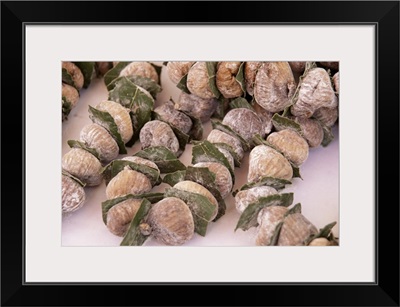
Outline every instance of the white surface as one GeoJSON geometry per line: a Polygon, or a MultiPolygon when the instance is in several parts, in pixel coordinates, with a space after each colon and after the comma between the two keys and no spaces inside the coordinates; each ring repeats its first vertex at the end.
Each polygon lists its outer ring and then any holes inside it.
{"type": "MultiPolygon", "coordinates": [[[[300,170],[303,180],[297,178],[281,192],[294,192],[294,204],[300,202],[302,206],[302,212],[317,228],[321,228],[327,224],[336,221],[337,225],[333,228],[333,232],[337,237],[339,233],[339,151],[338,128],[336,124],[333,131],[335,135],[334,141],[326,148],[321,147],[310,149],[308,160],[300,166],[300,170]]],[[[98,187],[86,187],[85,190],[87,199],[85,205],[77,211],[63,217],[62,222],[62,246],[118,246],[122,239],[108,231],[102,220],[101,203],[106,200],[105,191],[105,181],[98,187]]],[[[202,237],[197,234],[183,246],[254,246],[255,227],[245,232],[241,230],[234,231],[239,215],[234,206],[234,198],[230,194],[225,200],[227,207],[225,215],[216,222],[209,224],[206,236],[202,237]]],[[[88,89],[82,90],[80,99],[77,105],[71,112],[68,120],[62,124],[62,155],[70,150],[67,141],[71,139],[79,139],[79,134],[82,127],[91,122],[88,111],[88,105],[95,106],[101,101],[107,99],[108,93],[102,79],[93,79],[88,89]]],[[[165,69],[162,70],[161,81],[163,90],[157,97],[156,106],[170,98],[177,100],[180,92],[171,82],[166,75],[165,69]]],[[[242,161],[242,166],[235,169],[236,181],[233,191],[246,183],[248,164],[248,152],[242,161]]],[[[191,147],[189,143],[180,159],[185,165],[189,165],[191,161],[191,147]]],[[[141,149],[138,141],[133,147],[127,148],[129,156],[141,149]]],[[[164,246],[151,238],[145,242],[144,246],[164,246]]],[[[204,124],[204,140],[212,129],[209,122],[204,124]]],[[[162,184],[151,191],[161,191],[169,185],[162,184]]]]}
{"type": "Polygon", "coordinates": [[[139,26],[35,25],[26,25],[26,101],[25,105],[26,159],[25,229],[26,255],[25,277],[27,282],[185,282],[189,281],[206,282],[372,282],[376,281],[375,252],[376,241],[375,220],[376,211],[375,194],[375,137],[376,133],[375,118],[375,47],[376,25],[318,25],[300,26],[296,25],[222,26],[139,26]],[[282,61],[339,59],[341,75],[339,168],[340,182],[340,246],[331,248],[291,247],[203,247],[189,248],[185,246],[168,248],[163,246],[149,248],[137,247],[62,247],[62,220],[60,212],[61,184],[60,177],[63,126],[60,119],[60,61],[127,60],[131,59],[148,61],[197,60],[278,60],[282,61]],[[232,49],[232,41],[237,41],[237,37],[245,37],[252,47],[238,43],[232,49]],[[106,36],[124,44],[104,44],[99,48],[99,42],[103,42],[106,36]],[[137,41],[147,42],[137,48],[137,41]],[[353,117],[362,110],[362,116],[353,117]],[[68,40],[75,44],[64,44],[68,40]],[[48,52],[42,52],[45,45],[48,52]],[[125,37],[135,37],[129,41],[125,37]]]}

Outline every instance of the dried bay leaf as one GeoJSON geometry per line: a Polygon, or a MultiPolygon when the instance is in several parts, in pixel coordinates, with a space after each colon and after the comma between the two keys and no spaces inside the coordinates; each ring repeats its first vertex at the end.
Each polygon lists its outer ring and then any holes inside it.
{"type": "Polygon", "coordinates": [[[258,225],[257,218],[260,211],[264,208],[270,206],[283,206],[287,207],[291,205],[293,201],[293,193],[284,193],[282,194],[276,194],[265,197],[261,197],[255,202],[248,205],[241,215],[235,229],[235,231],[238,229],[247,230],[258,225]]]}
{"type": "Polygon", "coordinates": [[[215,145],[206,140],[195,144],[192,148],[192,165],[201,162],[215,162],[223,164],[229,171],[231,175],[233,184],[234,184],[235,180],[235,176],[234,171],[229,163],[227,159],[218,149],[215,145]]]}
{"type": "Polygon", "coordinates": [[[95,68],[95,62],[71,62],[73,63],[80,69],[84,77],[84,81],[83,88],[87,88],[90,84],[93,76],[94,70],[95,72],[94,66],[95,68]]]}
{"type": "Polygon", "coordinates": [[[161,173],[172,173],[177,171],[181,171],[186,169],[186,167],[180,160],[176,158],[175,154],[164,146],[154,146],[141,150],[132,156],[137,156],[151,161],[155,163],[158,167],[161,173]]]}
{"type": "Polygon", "coordinates": [[[118,127],[115,122],[112,116],[107,112],[98,110],[89,105],[89,116],[92,121],[97,124],[98,124],[107,130],[111,135],[117,143],[117,144],[119,148],[119,153],[122,154],[126,154],[127,152],[125,145],[120,134],[118,130],[118,127]]]}
{"type": "Polygon", "coordinates": [[[147,240],[148,236],[143,235],[140,229],[140,225],[145,218],[148,214],[151,208],[151,203],[147,199],[143,199],[137,212],[135,216],[131,222],[127,232],[120,244],[120,246],[141,246],[147,240]]]}
{"type": "Polygon", "coordinates": [[[110,181],[113,178],[127,166],[129,166],[133,170],[137,171],[145,175],[150,181],[153,187],[161,183],[160,171],[149,166],[137,163],[127,160],[112,160],[109,164],[105,166],[102,172],[107,186],[110,181]]]}
{"type": "Polygon", "coordinates": [[[144,199],[144,198],[151,202],[152,204],[162,200],[164,197],[164,193],[146,193],[142,194],[128,194],[124,196],[119,197],[102,202],[102,218],[105,225],[107,221],[107,214],[110,209],[116,205],[126,200],[131,199],[144,199]]]}

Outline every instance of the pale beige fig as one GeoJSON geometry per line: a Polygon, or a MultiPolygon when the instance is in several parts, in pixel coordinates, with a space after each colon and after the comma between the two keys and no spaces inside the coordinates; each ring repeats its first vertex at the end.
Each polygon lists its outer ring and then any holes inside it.
{"type": "Polygon", "coordinates": [[[283,110],[291,104],[291,100],[296,90],[296,83],[291,69],[288,62],[264,62],[258,70],[257,73],[254,86],[254,97],[256,101],[261,107],[270,112],[279,112],[283,110]]]}
{"type": "Polygon", "coordinates": [[[321,107],[314,112],[313,117],[318,120],[325,125],[329,127],[331,127],[335,124],[338,119],[339,114],[338,113],[338,108],[333,108],[321,107]]]}
{"type": "Polygon", "coordinates": [[[320,65],[327,69],[338,70],[339,70],[339,62],[335,61],[337,62],[319,62],[320,65]]]}
{"type": "Polygon", "coordinates": [[[307,160],[309,152],[309,147],[307,141],[295,131],[290,129],[285,129],[278,132],[273,132],[267,137],[267,141],[270,145],[282,153],[285,157],[295,165],[299,166],[307,160]]]}
{"type": "Polygon", "coordinates": [[[255,242],[257,246],[266,246],[271,245],[274,234],[277,227],[284,219],[285,213],[286,215],[288,208],[281,206],[271,206],[265,208],[261,210],[257,218],[258,224],[255,242]]]}
{"type": "Polygon", "coordinates": [[[323,107],[334,108],[338,106],[338,100],[331,83],[330,77],[325,69],[316,67],[310,70],[303,79],[300,86],[297,99],[291,107],[291,112],[294,116],[310,118],[316,110],[323,107]]]}
{"type": "Polygon", "coordinates": [[[108,230],[112,233],[117,236],[123,237],[127,232],[129,228],[131,222],[135,216],[140,207],[142,199],[127,199],[117,204],[110,209],[107,213],[106,223],[108,230]]]}
{"type": "Polygon", "coordinates": [[[192,238],[194,234],[194,222],[192,214],[186,203],[179,199],[174,197],[167,197],[152,206],[146,219],[146,223],[151,226],[151,235],[163,244],[176,246],[184,244],[192,238]]]}
{"type": "Polygon", "coordinates": [[[192,94],[188,94],[182,91],[179,96],[178,100],[175,104],[175,108],[180,111],[186,112],[190,116],[200,119],[203,123],[209,121],[211,117],[216,110],[218,106],[218,100],[214,98],[209,98],[205,99],[198,96],[192,94]]]}
{"type": "Polygon", "coordinates": [[[259,180],[263,177],[270,177],[287,180],[291,180],[293,176],[293,170],[291,165],[287,159],[281,154],[276,150],[266,145],[258,145],[251,150],[249,157],[249,169],[247,179],[248,182],[254,182],[259,180]]]}
{"type": "Polygon", "coordinates": [[[206,65],[206,62],[196,62],[189,70],[187,77],[187,82],[186,84],[188,89],[191,93],[204,99],[216,98],[212,91],[209,84],[209,78],[206,65]]]}
{"type": "Polygon", "coordinates": [[[306,63],[305,61],[290,61],[288,62],[291,68],[294,73],[303,73],[305,69],[306,63]]]}
{"type": "Polygon", "coordinates": [[[219,163],[215,162],[201,162],[194,164],[193,167],[204,167],[209,169],[209,171],[215,174],[215,183],[222,197],[223,198],[227,197],[232,190],[233,185],[232,178],[231,174],[227,167],[219,163]]]}
{"type": "Polygon", "coordinates": [[[172,151],[176,155],[178,155],[179,149],[179,142],[171,127],[166,123],[158,120],[154,120],[146,123],[142,128],[139,135],[141,145],[143,149],[154,146],[163,146],[167,148],[172,151]]]}
{"type": "Polygon", "coordinates": [[[286,216],[280,231],[279,238],[277,244],[279,246],[300,246],[304,245],[304,241],[306,241],[310,236],[318,233],[317,228],[305,217],[300,213],[293,213],[286,216]]]}
{"type": "Polygon", "coordinates": [[[250,143],[256,134],[260,135],[264,135],[264,126],[261,120],[257,114],[253,111],[249,109],[245,108],[236,108],[229,111],[225,116],[222,122],[223,124],[228,126],[237,133],[245,140],[250,143]]]}
{"type": "Polygon", "coordinates": [[[108,112],[114,120],[114,121],[118,128],[118,131],[124,143],[127,143],[132,137],[134,132],[131,119],[129,114],[129,110],[118,103],[111,101],[101,101],[95,108],[99,110],[104,112],[108,112]]]}
{"type": "Polygon", "coordinates": [[[224,143],[232,147],[233,151],[235,152],[238,157],[239,160],[243,159],[244,155],[244,151],[242,146],[239,140],[236,138],[224,132],[217,129],[212,129],[207,138],[207,140],[211,143],[224,143]]]}
{"type": "Polygon", "coordinates": [[[310,246],[331,246],[332,244],[327,238],[323,237],[319,237],[314,239],[307,245],[310,246]]]}
{"type": "Polygon", "coordinates": [[[104,163],[108,163],[117,157],[119,153],[119,149],[118,145],[114,139],[106,129],[101,126],[97,124],[88,124],[81,129],[80,136],[80,141],[84,142],[88,147],[95,149],[99,156],[99,160],[104,163]]]}
{"type": "Polygon", "coordinates": [[[271,133],[273,127],[273,123],[272,118],[275,113],[269,112],[263,108],[257,103],[255,102],[253,105],[253,107],[255,111],[260,119],[263,125],[263,127],[261,137],[263,138],[270,133],[271,133]]]}
{"type": "Polygon", "coordinates": [[[78,90],[74,87],[70,85],[63,83],[62,84],[62,98],[64,98],[66,102],[70,105],[69,108],[71,109],[75,107],[79,99],[79,94],[78,90]]]}
{"type": "Polygon", "coordinates": [[[289,208],[278,206],[272,206],[262,209],[258,216],[258,221],[259,225],[257,229],[256,242],[257,245],[271,245],[271,240],[275,233],[279,224],[281,224],[281,227],[275,245],[282,246],[304,246],[307,239],[311,236],[317,234],[318,232],[317,228],[306,218],[300,213],[288,213],[289,208]]]}
{"type": "Polygon", "coordinates": [[[250,62],[245,62],[244,69],[244,73],[246,88],[247,93],[252,96],[254,95],[254,86],[257,73],[263,62],[254,62],[248,61],[250,62]]]}
{"type": "Polygon", "coordinates": [[[79,209],[84,205],[86,198],[86,194],[83,187],[75,180],[68,176],[63,174],[62,177],[62,213],[68,213],[73,212],[79,209]]]}
{"type": "Polygon", "coordinates": [[[210,202],[212,204],[216,207],[209,221],[212,221],[216,216],[218,212],[218,203],[214,196],[207,189],[201,185],[195,182],[186,180],[184,181],[179,182],[173,186],[175,187],[173,188],[184,191],[202,195],[203,196],[207,198],[210,202]]]}
{"type": "Polygon", "coordinates": [[[271,195],[278,194],[277,190],[272,187],[268,186],[257,186],[259,187],[255,187],[248,189],[240,191],[235,195],[235,206],[238,212],[241,213],[247,208],[249,204],[257,202],[258,199],[262,197],[266,197],[271,195]]]}
{"type": "Polygon", "coordinates": [[[323,129],[320,123],[316,120],[312,118],[291,117],[295,122],[299,124],[302,131],[302,134],[304,138],[307,142],[310,148],[314,148],[320,146],[323,140],[324,134],[323,129]]]}
{"type": "Polygon", "coordinates": [[[191,118],[182,112],[175,109],[174,103],[170,101],[167,101],[162,104],[154,109],[154,112],[160,116],[160,120],[164,121],[177,128],[185,134],[189,134],[190,131],[193,125],[191,118]]]}
{"type": "Polygon", "coordinates": [[[226,98],[234,98],[239,97],[243,95],[243,91],[239,82],[237,81],[236,76],[238,74],[241,62],[219,62],[217,65],[216,80],[216,84],[218,89],[222,95],[226,98]]]}
{"type": "Polygon", "coordinates": [[[62,62],[62,68],[64,68],[72,78],[73,81],[76,88],[79,90],[83,87],[84,81],[84,77],[81,70],[80,70],[78,66],[71,62],[62,62]]]}
{"type": "Polygon", "coordinates": [[[171,61],[173,62],[168,62],[166,67],[168,76],[169,78],[175,85],[179,83],[182,78],[187,74],[190,68],[195,62],[191,62],[175,61],[177,62],[171,61]]]}
{"type": "Polygon", "coordinates": [[[146,193],[152,189],[152,185],[150,181],[147,176],[137,171],[133,170],[127,166],[114,177],[111,179],[106,188],[106,195],[107,199],[112,199],[129,194],[133,194],[134,195],[146,193]]]}
{"type": "Polygon", "coordinates": [[[132,76],[139,76],[149,78],[156,82],[157,83],[159,82],[159,78],[157,72],[154,67],[150,63],[146,62],[132,62],[122,69],[119,76],[123,76],[127,77],[132,76]]]}
{"type": "Polygon", "coordinates": [[[102,166],[99,160],[93,155],[87,151],[83,149],[79,148],[73,148],[62,157],[62,169],[77,178],[81,181],[89,186],[95,186],[99,185],[102,181],[102,166]]]}
{"type": "Polygon", "coordinates": [[[159,170],[157,165],[152,161],[136,156],[127,156],[121,159],[124,160],[147,166],[153,168],[157,170],[159,170]]]}
{"type": "Polygon", "coordinates": [[[339,72],[338,72],[333,75],[332,79],[334,86],[335,91],[337,95],[339,95],[340,89],[340,77],[339,72]]]}

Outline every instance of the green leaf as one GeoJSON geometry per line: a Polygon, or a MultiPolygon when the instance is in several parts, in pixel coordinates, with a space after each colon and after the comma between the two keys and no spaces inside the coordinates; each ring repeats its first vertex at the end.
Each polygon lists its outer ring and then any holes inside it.
{"type": "Polygon", "coordinates": [[[104,174],[104,178],[107,186],[110,181],[113,178],[127,166],[128,166],[133,170],[137,171],[145,175],[150,181],[153,187],[161,183],[160,171],[146,165],[135,163],[131,161],[127,160],[114,160],[105,166],[102,172],[104,174]]]}
{"type": "Polygon", "coordinates": [[[338,223],[336,221],[329,224],[328,224],[322,228],[321,228],[317,234],[309,235],[311,236],[304,241],[304,245],[309,245],[309,243],[313,240],[317,238],[326,238],[331,241],[333,240],[331,231],[333,227],[338,223]]]}
{"type": "Polygon", "coordinates": [[[182,170],[167,174],[163,177],[163,182],[171,186],[172,187],[179,182],[183,181],[185,180],[186,170],[182,170]]]}
{"type": "Polygon", "coordinates": [[[223,124],[220,120],[216,119],[211,119],[212,128],[215,129],[217,129],[230,135],[238,139],[240,142],[242,146],[244,151],[246,151],[250,150],[250,144],[245,140],[237,133],[228,126],[223,124]]]}
{"type": "Polygon", "coordinates": [[[192,127],[190,131],[189,132],[190,140],[202,140],[203,136],[203,127],[202,123],[200,119],[191,115],[184,111],[180,111],[190,118],[192,122],[192,127]]]}
{"type": "Polygon", "coordinates": [[[245,231],[249,229],[258,225],[257,218],[258,214],[263,208],[271,206],[282,206],[287,207],[291,205],[293,201],[293,193],[285,193],[281,194],[276,194],[258,198],[257,201],[248,205],[241,215],[235,229],[235,232],[237,229],[241,229],[245,231]]]}
{"type": "Polygon", "coordinates": [[[77,89],[77,88],[74,82],[72,77],[65,68],[62,68],[62,82],[74,87],[77,89]]]}
{"type": "Polygon", "coordinates": [[[90,84],[93,76],[94,70],[95,62],[73,62],[81,71],[84,77],[84,81],[83,88],[87,88],[90,84]]]}
{"type": "Polygon", "coordinates": [[[333,135],[332,131],[331,127],[330,127],[326,125],[321,122],[320,123],[323,129],[324,137],[323,135],[323,140],[321,144],[323,147],[327,147],[334,139],[334,133],[333,135]]]}
{"type": "MultiPolygon", "coordinates": [[[[154,99],[156,98],[157,94],[161,92],[162,89],[160,85],[153,80],[153,79],[137,75],[133,76],[129,76],[124,78],[129,79],[132,83],[144,89],[149,92],[154,99]]],[[[109,84],[108,89],[110,91],[114,88],[117,81],[124,77],[120,77],[115,79],[109,84]]]]}
{"type": "Polygon", "coordinates": [[[216,174],[212,172],[206,167],[198,167],[188,166],[186,171],[184,180],[192,181],[198,183],[204,187],[214,196],[218,203],[218,212],[216,216],[213,221],[217,220],[224,215],[226,210],[226,206],[225,202],[222,197],[215,182],[216,178],[216,174]]]}
{"type": "Polygon", "coordinates": [[[303,136],[303,133],[300,125],[293,120],[290,119],[286,117],[282,116],[277,113],[275,113],[272,118],[272,121],[274,126],[278,131],[286,129],[290,129],[296,131],[299,135],[303,136]]]}
{"type": "Polygon", "coordinates": [[[234,162],[234,164],[236,167],[240,167],[241,163],[241,161],[238,156],[237,154],[231,146],[225,143],[213,143],[215,147],[222,149],[224,149],[228,151],[233,158],[234,162]]]}
{"type": "Polygon", "coordinates": [[[155,203],[162,200],[164,197],[164,193],[146,193],[142,194],[135,194],[137,195],[130,194],[112,199],[102,202],[102,219],[105,225],[107,222],[107,215],[109,210],[114,206],[126,200],[131,199],[146,199],[152,203],[155,203]]]}
{"type": "Polygon", "coordinates": [[[276,226],[274,230],[274,233],[268,245],[269,246],[276,246],[278,243],[281,230],[281,229],[283,225],[283,220],[276,225],[276,226]]]}
{"type": "Polygon", "coordinates": [[[62,110],[63,120],[67,119],[68,116],[72,109],[72,104],[68,101],[66,97],[62,96],[62,110]]]}
{"type": "Polygon", "coordinates": [[[229,99],[224,97],[222,95],[217,99],[218,103],[218,104],[216,109],[212,115],[212,118],[220,120],[224,120],[223,119],[225,116],[226,115],[229,104],[229,99]]]}
{"type": "Polygon", "coordinates": [[[231,109],[240,108],[245,108],[250,110],[255,111],[254,109],[246,99],[242,97],[238,97],[231,101],[229,104],[231,108],[231,109]]]}
{"type": "Polygon", "coordinates": [[[285,213],[284,217],[287,217],[289,215],[299,213],[301,214],[301,205],[302,204],[298,203],[296,204],[285,213]]]}
{"type": "Polygon", "coordinates": [[[188,74],[185,74],[176,85],[179,89],[188,94],[192,94],[191,93],[187,87],[187,80],[188,74]]]}
{"type": "Polygon", "coordinates": [[[215,210],[215,205],[210,202],[205,196],[195,193],[185,191],[173,188],[167,188],[165,192],[165,197],[175,197],[180,199],[186,203],[190,209],[192,213],[194,221],[195,228],[195,232],[204,237],[206,234],[208,223],[210,222],[215,210]]]}
{"type": "Polygon", "coordinates": [[[240,84],[243,94],[245,95],[246,91],[246,87],[244,75],[244,68],[245,62],[242,62],[240,66],[237,74],[235,78],[238,83],[240,84]]]}
{"type": "Polygon", "coordinates": [[[235,176],[234,171],[228,161],[226,157],[217,149],[215,145],[206,140],[205,140],[200,143],[196,144],[192,147],[192,164],[195,164],[199,162],[216,162],[224,165],[229,171],[231,175],[233,184],[234,184],[235,180],[235,176]]]}
{"type": "Polygon", "coordinates": [[[140,230],[140,225],[145,218],[148,214],[151,208],[151,204],[147,199],[143,199],[139,208],[135,216],[131,222],[127,232],[120,244],[120,246],[141,246],[147,240],[148,236],[143,235],[140,230]]]}
{"type": "Polygon", "coordinates": [[[98,110],[89,105],[89,116],[92,121],[100,125],[106,129],[114,139],[116,141],[119,148],[119,153],[122,154],[126,154],[127,152],[125,145],[120,134],[118,130],[118,127],[115,122],[112,116],[107,112],[98,110]]]}
{"type": "Polygon", "coordinates": [[[87,151],[93,155],[99,160],[100,160],[100,156],[96,149],[88,147],[87,144],[83,143],[83,142],[75,140],[68,140],[67,143],[70,147],[71,148],[79,148],[83,149],[87,151]]]}
{"type": "Polygon", "coordinates": [[[293,178],[298,178],[302,179],[300,172],[300,168],[292,163],[292,162],[289,161],[291,165],[293,173],[292,179],[293,178]]]}
{"type": "Polygon", "coordinates": [[[119,103],[127,108],[131,110],[131,116],[134,134],[131,140],[127,142],[127,146],[131,146],[138,140],[140,131],[144,124],[151,120],[151,117],[154,106],[154,100],[152,96],[147,91],[140,87],[136,85],[126,77],[120,77],[115,80],[114,87],[109,93],[109,100],[119,103]]]}
{"type": "Polygon", "coordinates": [[[83,182],[78,178],[67,172],[63,170],[62,171],[62,175],[64,175],[72,179],[77,182],[80,186],[85,187],[86,185],[87,184],[83,182]]]}
{"type": "MultiPolygon", "coordinates": [[[[273,187],[277,190],[280,190],[286,187],[284,186],[292,183],[288,180],[270,177],[261,177],[260,180],[243,185],[239,190],[240,191],[250,189],[254,187],[267,186],[273,187]]],[[[238,191],[234,191],[236,192],[232,193],[234,197],[236,195],[238,191]]]]}
{"type": "Polygon", "coordinates": [[[170,173],[181,170],[186,170],[186,166],[182,162],[176,158],[175,154],[164,146],[155,146],[151,147],[141,150],[133,155],[139,157],[144,158],[153,162],[157,165],[161,173],[170,173]]]}
{"type": "Polygon", "coordinates": [[[206,66],[208,75],[208,81],[211,92],[213,93],[216,98],[219,98],[221,94],[220,93],[216,84],[216,76],[217,66],[218,62],[206,62],[206,66]]]}
{"type": "Polygon", "coordinates": [[[104,81],[108,91],[110,91],[109,84],[115,79],[119,77],[120,73],[130,62],[119,62],[116,66],[107,71],[107,72],[104,76],[104,81]]]}
{"type": "Polygon", "coordinates": [[[332,229],[337,223],[336,221],[334,222],[333,222],[327,225],[321,229],[320,230],[318,234],[317,233],[318,237],[327,237],[325,238],[329,237],[330,234],[332,229]]]}

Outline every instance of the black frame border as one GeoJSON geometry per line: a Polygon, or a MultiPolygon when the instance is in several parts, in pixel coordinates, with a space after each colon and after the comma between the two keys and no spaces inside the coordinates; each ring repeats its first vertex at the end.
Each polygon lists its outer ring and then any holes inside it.
{"type": "Polygon", "coordinates": [[[399,192],[394,195],[393,191],[399,191],[399,62],[399,1],[243,1],[224,2],[195,1],[185,2],[123,1],[119,2],[97,1],[62,1],[3,1],[1,5],[1,102],[1,148],[1,192],[1,306],[117,306],[128,305],[187,306],[191,305],[258,306],[268,305],[285,306],[399,306],[399,192]],[[24,237],[22,231],[24,223],[25,184],[24,69],[24,26],[29,23],[42,24],[100,24],[104,23],[121,24],[226,24],[374,24],[376,28],[376,133],[375,137],[376,177],[376,242],[377,282],[364,284],[342,283],[295,284],[287,283],[147,283],[115,283],[25,284],[23,275],[24,267],[24,237]],[[138,296],[134,293],[145,291],[168,291],[168,295],[138,296]],[[21,181],[8,180],[11,174],[21,174],[21,181]],[[194,300],[186,303],[182,297],[182,291],[194,300]],[[191,12],[190,16],[180,15],[180,11],[191,12]],[[16,154],[21,154],[21,160],[16,160],[16,154]],[[221,297],[217,304],[213,297],[221,297]],[[244,9],[250,14],[243,14],[244,9]],[[22,207],[17,203],[22,200],[22,207]]]}

